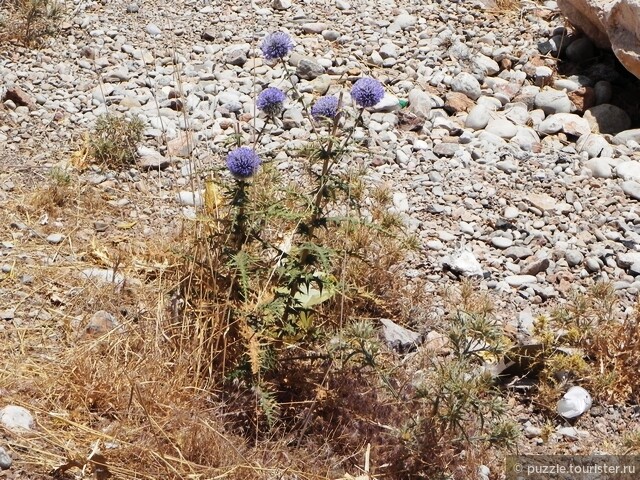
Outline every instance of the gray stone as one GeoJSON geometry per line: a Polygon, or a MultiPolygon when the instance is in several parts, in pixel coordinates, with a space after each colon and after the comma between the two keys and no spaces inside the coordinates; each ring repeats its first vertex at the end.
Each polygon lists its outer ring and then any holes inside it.
{"type": "Polygon", "coordinates": [[[472,100],[478,99],[482,93],[480,84],[474,76],[466,72],[462,72],[455,76],[451,83],[451,89],[455,92],[462,93],[472,100]]]}
{"type": "Polygon", "coordinates": [[[12,463],[12,459],[8,452],[2,447],[0,447],[0,470],[7,470],[11,467],[12,463]]]}
{"type": "Polygon", "coordinates": [[[94,313],[85,328],[85,335],[96,337],[104,335],[114,330],[123,331],[121,326],[114,316],[111,313],[101,310],[94,313]]]}
{"type": "Polygon", "coordinates": [[[583,262],[584,258],[584,256],[580,251],[576,250],[567,250],[565,253],[565,259],[571,268],[579,265],[583,262]]]}
{"type": "Polygon", "coordinates": [[[341,33],[335,30],[327,29],[329,30],[324,30],[322,33],[323,38],[328,41],[333,42],[334,42],[340,39],[341,35],[341,33]]]}
{"type": "Polygon", "coordinates": [[[531,152],[535,150],[540,143],[540,139],[538,135],[532,128],[519,126],[518,129],[518,133],[511,140],[512,143],[516,143],[522,150],[531,152]]]}
{"type": "Polygon", "coordinates": [[[325,73],[325,68],[313,60],[305,58],[300,60],[296,69],[296,74],[301,78],[307,80],[312,80],[325,73]]]}
{"type": "Polygon", "coordinates": [[[113,283],[117,285],[123,284],[126,278],[121,274],[116,272],[112,269],[90,268],[84,270],[79,273],[81,277],[87,280],[94,280],[103,283],[113,283]]]}
{"type": "Polygon", "coordinates": [[[465,128],[469,128],[475,130],[480,130],[485,128],[489,122],[491,118],[491,111],[488,107],[484,105],[478,104],[471,109],[466,118],[465,123],[465,128]]]}
{"type": "Polygon", "coordinates": [[[383,326],[383,335],[388,346],[402,353],[408,352],[417,346],[421,341],[421,335],[397,324],[391,320],[387,319],[379,319],[383,326]]]}
{"type": "Polygon", "coordinates": [[[149,23],[146,28],[147,33],[148,33],[153,36],[158,36],[162,34],[162,32],[158,26],[152,23],[149,23]]]}
{"type": "Polygon", "coordinates": [[[181,133],[176,137],[167,142],[167,154],[171,157],[176,157],[189,158],[196,145],[196,137],[190,133],[181,133]]]}
{"type": "Polygon", "coordinates": [[[576,143],[576,149],[578,153],[583,152],[587,152],[589,158],[602,157],[612,157],[614,153],[612,146],[608,143],[606,139],[600,135],[591,133],[591,134],[582,135],[576,143]]]}
{"type": "Polygon", "coordinates": [[[516,164],[515,164],[510,160],[504,160],[496,163],[496,165],[495,165],[497,169],[506,173],[514,173],[518,171],[518,168],[516,164]]]}
{"type": "Polygon", "coordinates": [[[547,116],[538,126],[537,131],[544,134],[549,135],[562,131],[565,133],[579,137],[579,136],[590,133],[591,129],[588,121],[585,119],[575,114],[567,113],[558,113],[547,116]]]}
{"type": "Polygon", "coordinates": [[[485,132],[491,133],[504,139],[509,139],[515,136],[518,132],[518,128],[512,123],[510,121],[503,118],[497,118],[489,121],[485,128],[485,132]]]}
{"type": "Polygon", "coordinates": [[[520,287],[524,285],[529,284],[537,283],[537,278],[532,275],[510,275],[505,278],[505,280],[510,286],[515,287],[520,287]]]}
{"type": "Polygon", "coordinates": [[[34,429],[35,421],[31,413],[24,407],[13,405],[8,405],[1,409],[0,410],[0,424],[8,430],[17,432],[34,429]]]}
{"type": "Polygon", "coordinates": [[[142,170],[146,171],[151,170],[163,170],[167,168],[172,162],[169,158],[165,157],[158,152],[153,153],[140,155],[138,162],[138,167],[142,170]]]}
{"type": "Polygon", "coordinates": [[[535,96],[534,103],[535,107],[543,110],[548,115],[556,113],[570,113],[574,107],[566,92],[548,89],[540,92],[535,96]]]}
{"type": "Polygon", "coordinates": [[[619,267],[625,269],[629,268],[634,264],[640,262],[640,252],[630,252],[622,253],[622,252],[617,254],[616,258],[616,262],[619,267]]]}
{"type": "Polygon", "coordinates": [[[552,81],[553,77],[553,71],[550,67],[544,66],[538,66],[535,68],[534,81],[535,85],[541,87],[549,85],[552,81]]]}
{"type": "Polygon", "coordinates": [[[631,180],[635,181],[640,182],[640,162],[636,161],[627,161],[618,164],[615,170],[616,175],[624,180],[631,180]]]}
{"type": "MultiPolygon", "coordinates": [[[[513,246],[504,251],[506,257],[520,260],[525,259],[533,255],[533,250],[527,247],[517,246],[513,246]]],[[[534,275],[540,272],[542,270],[538,270],[534,275]]]]}
{"type": "Polygon", "coordinates": [[[53,244],[59,244],[63,241],[65,237],[63,234],[57,233],[52,233],[46,237],[47,242],[53,244]]]}
{"type": "Polygon", "coordinates": [[[132,4],[127,5],[126,11],[128,12],[126,13],[138,13],[139,9],[139,8],[138,4],[134,3],[130,3],[132,4]]]}
{"type": "Polygon", "coordinates": [[[546,271],[550,265],[550,260],[545,257],[535,257],[528,261],[521,269],[521,273],[525,275],[531,275],[535,276],[539,273],[546,271]]]}
{"type": "Polygon", "coordinates": [[[628,270],[629,274],[635,276],[639,276],[640,274],[640,262],[636,262],[630,266],[628,270]]]}
{"type": "Polygon", "coordinates": [[[225,55],[225,63],[236,66],[243,66],[247,61],[247,55],[243,49],[238,49],[227,52],[225,55]]]}
{"type": "Polygon", "coordinates": [[[592,42],[586,37],[581,37],[571,42],[567,47],[565,52],[568,59],[577,63],[582,63],[593,59],[596,55],[596,49],[592,42]]]}
{"type": "Polygon", "coordinates": [[[506,249],[512,246],[514,242],[510,239],[506,237],[498,236],[494,236],[496,237],[492,237],[491,242],[494,247],[501,249],[506,249]]]}
{"type": "Polygon", "coordinates": [[[443,260],[443,266],[444,266],[461,275],[467,277],[482,277],[483,273],[482,267],[471,251],[464,249],[455,252],[443,260]]]}
{"type": "Polygon", "coordinates": [[[399,101],[397,97],[387,92],[386,92],[382,100],[372,107],[370,107],[370,111],[375,112],[392,112],[400,109],[399,101]]]}
{"type": "Polygon", "coordinates": [[[438,156],[443,157],[453,157],[457,151],[462,149],[464,147],[457,143],[442,142],[437,144],[433,146],[433,153],[438,156]]]}
{"type": "Polygon", "coordinates": [[[180,191],[177,196],[177,199],[180,204],[188,206],[201,206],[203,203],[202,193],[200,192],[184,191],[180,191]]]}
{"type": "Polygon", "coordinates": [[[613,173],[611,163],[614,159],[603,157],[598,158],[593,158],[584,163],[586,168],[587,167],[595,178],[609,178],[613,177],[613,173]]]}
{"type": "Polygon", "coordinates": [[[327,28],[327,24],[322,22],[310,22],[302,24],[302,29],[305,33],[312,34],[310,33],[318,34],[323,33],[321,32],[327,28]]]}
{"type": "Polygon", "coordinates": [[[633,181],[624,181],[621,186],[624,193],[628,196],[636,200],[640,200],[640,183],[633,181]]]}
{"type": "Polygon", "coordinates": [[[398,55],[397,48],[394,43],[385,43],[385,44],[381,46],[378,52],[380,56],[383,60],[389,58],[397,58],[398,55]]]}
{"type": "Polygon", "coordinates": [[[272,5],[272,7],[276,10],[285,10],[289,9],[292,5],[292,4],[291,0],[273,0],[272,5]]]}
{"type": "Polygon", "coordinates": [[[480,465],[478,468],[477,472],[478,476],[478,480],[490,480],[491,471],[490,470],[486,465],[480,465]]]}
{"type": "Polygon", "coordinates": [[[613,95],[613,90],[612,86],[610,82],[605,80],[599,80],[594,86],[594,90],[596,98],[594,103],[597,105],[609,103],[613,95]]]}
{"type": "Polygon", "coordinates": [[[525,427],[524,432],[525,437],[531,439],[542,436],[542,429],[538,427],[536,427],[532,425],[529,425],[525,427]]]}
{"type": "Polygon", "coordinates": [[[406,14],[400,14],[394,19],[393,24],[399,28],[403,30],[408,29],[412,27],[417,23],[417,19],[414,15],[406,14]]]}
{"type": "Polygon", "coordinates": [[[301,109],[297,108],[289,108],[284,112],[282,120],[284,128],[288,129],[295,128],[302,126],[304,122],[304,117],[301,109]]]}
{"type": "Polygon", "coordinates": [[[572,440],[576,440],[578,439],[580,435],[578,430],[574,427],[561,427],[557,429],[557,432],[560,436],[568,438],[572,440]]]}
{"type": "Polygon", "coordinates": [[[472,66],[472,70],[475,74],[481,78],[488,76],[493,76],[500,72],[500,68],[497,62],[494,60],[481,53],[478,53],[471,58],[472,66]]]}
{"type": "Polygon", "coordinates": [[[544,211],[542,212],[555,210],[556,206],[556,202],[553,198],[546,194],[530,193],[524,198],[532,205],[539,210],[544,211]]]}
{"type": "Polygon", "coordinates": [[[415,88],[409,92],[408,97],[409,105],[408,110],[417,116],[423,119],[428,120],[431,109],[431,98],[429,94],[419,89],[415,88]]]}
{"type": "Polygon", "coordinates": [[[640,144],[640,128],[635,129],[625,130],[618,133],[613,137],[612,142],[617,145],[624,145],[628,143],[626,142],[632,141],[636,143],[640,144]]]}
{"type": "Polygon", "coordinates": [[[631,126],[631,120],[628,114],[622,108],[609,104],[597,105],[586,110],[583,117],[588,121],[594,133],[611,134],[616,134],[625,130],[631,126]]]}
{"type": "Polygon", "coordinates": [[[596,273],[600,271],[602,267],[601,262],[595,257],[587,257],[585,264],[586,270],[592,273],[596,273]]]}

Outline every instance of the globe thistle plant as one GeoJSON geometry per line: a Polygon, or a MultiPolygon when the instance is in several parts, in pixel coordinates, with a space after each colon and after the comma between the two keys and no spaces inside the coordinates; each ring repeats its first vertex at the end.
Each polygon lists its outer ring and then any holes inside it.
{"type": "Polygon", "coordinates": [[[317,100],[311,109],[311,114],[316,121],[322,118],[332,119],[337,115],[339,102],[337,97],[332,96],[323,96],[317,100]]]}
{"type": "Polygon", "coordinates": [[[380,82],[370,77],[364,77],[355,82],[351,90],[351,97],[357,105],[363,108],[368,108],[373,106],[380,102],[384,96],[384,88],[380,82]]]}
{"type": "Polygon", "coordinates": [[[256,103],[257,108],[269,116],[276,116],[281,113],[283,107],[283,103],[286,98],[286,96],[284,92],[277,88],[272,87],[264,90],[259,94],[256,103]]]}
{"type": "Polygon", "coordinates": [[[226,161],[229,171],[237,178],[243,180],[249,178],[255,174],[261,163],[261,159],[253,149],[248,147],[240,147],[228,153],[226,161]]]}
{"type": "Polygon", "coordinates": [[[262,52],[265,59],[270,60],[275,60],[282,59],[286,56],[293,50],[294,46],[290,36],[284,32],[275,32],[266,36],[260,46],[262,52]]]}

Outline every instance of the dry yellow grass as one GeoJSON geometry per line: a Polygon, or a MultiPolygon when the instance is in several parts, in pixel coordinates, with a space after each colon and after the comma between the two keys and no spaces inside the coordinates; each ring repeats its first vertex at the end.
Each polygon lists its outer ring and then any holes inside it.
{"type": "MultiPolygon", "coordinates": [[[[36,431],[26,434],[7,433],[7,445],[15,456],[15,467],[32,474],[68,473],[80,478],[110,474],[115,478],[236,479],[296,478],[303,479],[334,479],[344,468],[338,459],[332,462],[301,445],[291,450],[289,438],[277,435],[262,437],[259,444],[230,430],[230,418],[246,415],[247,404],[230,402],[227,394],[217,388],[221,379],[205,360],[214,358],[211,351],[203,351],[203,346],[222,348],[220,343],[212,344],[210,324],[212,310],[204,304],[194,305],[188,316],[177,314],[171,299],[178,278],[174,272],[191,272],[182,280],[207,287],[202,281],[202,272],[183,255],[185,244],[191,249],[192,231],[187,227],[188,238],[178,236],[161,247],[153,237],[147,243],[136,238],[135,231],[117,229],[107,236],[89,238],[75,233],[109,212],[108,196],[95,187],[79,186],[72,172],[70,179],[62,175],[40,175],[35,190],[19,188],[2,209],[2,222],[24,222],[26,230],[8,231],[15,248],[14,270],[2,278],[2,300],[11,305],[20,321],[0,329],[0,381],[3,404],[18,404],[30,410],[37,419],[36,431]],[[86,327],[91,315],[100,309],[113,313],[121,327],[87,335],[86,327]],[[130,279],[122,285],[83,279],[78,273],[87,268],[110,268],[130,279]],[[50,231],[49,225],[36,225],[43,216],[64,220],[66,239],[59,245],[48,244],[42,236],[50,231]],[[194,338],[189,322],[202,327],[194,338]],[[28,284],[21,281],[24,274],[33,278],[28,284]]],[[[197,295],[206,300],[202,290],[197,295]]]]}

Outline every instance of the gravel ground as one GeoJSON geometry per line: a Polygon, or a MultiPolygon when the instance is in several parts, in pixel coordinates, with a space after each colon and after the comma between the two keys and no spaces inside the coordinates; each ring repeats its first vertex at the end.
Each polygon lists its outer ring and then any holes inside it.
{"type": "MultiPolygon", "coordinates": [[[[470,276],[496,297],[498,317],[514,323],[522,313],[534,315],[566,300],[573,290],[584,291],[598,280],[612,281],[621,301],[621,315],[630,314],[640,288],[640,148],[639,81],[626,75],[608,53],[596,52],[588,40],[566,32],[555,2],[523,2],[520,11],[506,12],[481,2],[338,0],[211,1],[67,2],[73,13],[54,42],[38,51],[6,46],[0,56],[0,92],[4,100],[0,115],[0,203],[4,211],[0,262],[4,276],[18,275],[17,287],[1,289],[2,298],[21,307],[4,310],[0,328],[11,328],[11,320],[32,317],[34,306],[21,300],[29,294],[30,278],[20,277],[21,265],[50,262],[55,245],[116,237],[124,232],[141,239],[175,234],[185,216],[193,216],[190,175],[222,164],[226,140],[237,122],[255,121],[254,94],[267,86],[287,86],[283,67],[263,62],[257,45],[265,34],[277,30],[289,31],[297,45],[288,62],[296,72],[297,87],[308,102],[323,93],[347,93],[353,80],[368,74],[385,83],[385,99],[364,116],[364,126],[355,130],[353,139],[369,145],[367,181],[392,187],[394,207],[420,239],[421,248],[405,268],[408,281],[425,280],[431,292],[470,276]],[[68,218],[25,219],[21,212],[7,209],[45,180],[51,167],[66,162],[82,143],[82,136],[106,110],[140,118],[147,125],[139,164],[123,172],[104,171],[94,165],[79,176],[79,187],[105,200],[104,217],[89,223],[68,218]],[[25,253],[20,248],[27,238],[39,240],[43,247],[25,253]],[[401,109],[398,100],[409,100],[409,106],[401,109]],[[185,142],[185,131],[192,132],[191,142],[185,142]],[[565,62],[557,62],[558,48],[565,62]]],[[[261,139],[261,151],[294,179],[302,167],[294,152],[309,136],[297,103],[290,101],[281,127],[261,139]]],[[[633,422],[633,412],[605,411],[590,423],[590,440],[624,430],[633,422]]],[[[529,430],[532,446],[539,436],[529,430]]]]}

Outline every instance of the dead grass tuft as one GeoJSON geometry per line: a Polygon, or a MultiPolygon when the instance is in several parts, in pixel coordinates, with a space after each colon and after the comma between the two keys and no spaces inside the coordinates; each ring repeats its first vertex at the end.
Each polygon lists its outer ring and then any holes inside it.
{"type": "Polygon", "coordinates": [[[17,42],[27,47],[36,46],[43,43],[46,38],[56,35],[60,29],[64,11],[62,2],[55,0],[0,0],[0,42],[17,42]]]}
{"type": "Polygon", "coordinates": [[[144,125],[142,121],[137,118],[129,119],[112,114],[107,114],[98,117],[95,128],[89,138],[91,154],[95,160],[104,164],[110,168],[118,169],[134,163],[136,158],[138,145],[142,139],[144,125]]]}
{"type": "Polygon", "coordinates": [[[521,7],[522,7],[521,0],[495,0],[495,10],[502,13],[509,12],[515,12],[520,11],[521,7]]]}
{"type": "Polygon", "coordinates": [[[543,384],[539,395],[541,403],[553,406],[557,397],[557,393],[566,382],[579,384],[585,387],[601,402],[638,402],[640,398],[640,381],[636,373],[640,367],[640,341],[637,337],[636,333],[640,327],[640,303],[631,315],[622,315],[618,307],[618,302],[613,286],[609,283],[598,283],[585,294],[575,294],[566,306],[556,309],[550,317],[543,317],[538,320],[536,327],[537,333],[549,351],[559,347],[560,351],[546,359],[543,374],[543,384]],[[567,348],[573,353],[567,355],[567,348]]]}

